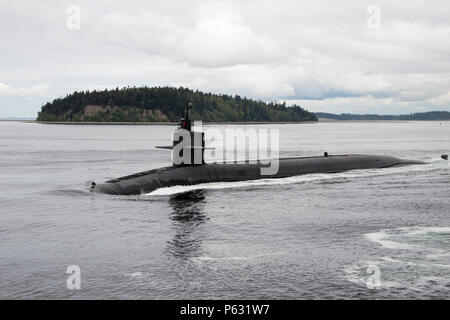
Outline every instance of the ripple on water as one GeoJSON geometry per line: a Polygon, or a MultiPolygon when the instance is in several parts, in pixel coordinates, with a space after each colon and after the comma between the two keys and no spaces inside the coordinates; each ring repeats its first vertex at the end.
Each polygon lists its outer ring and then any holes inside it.
{"type": "Polygon", "coordinates": [[[428,296],[448,298],[448,290],[450,286],[450,227],[402,227],[391,229],[385,229],[377,232],[365,234],[365,238],[374,243],[381,246],[382,255],[369,261],[361,260],[344,268],[344,277],[347,281],[366,287],[368,279],[373,272],[367,268],[374,265],[380,269],[380,283],[381,289],[385,289],[387,294],[390,289],[400,290],[422,294],[428,296]]]}

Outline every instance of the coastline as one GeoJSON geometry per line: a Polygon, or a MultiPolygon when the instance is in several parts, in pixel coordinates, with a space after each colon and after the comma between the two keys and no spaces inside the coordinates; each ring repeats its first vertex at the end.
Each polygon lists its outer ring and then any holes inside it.
{"type": "MultiPolygon", "coordinates": [[[[57,121],[48,121],[26,120],[0,120],[1,121],[11,121],[29,123],[33,123],[55,125],[169,125],[171,126],[179,124],[179,122],[79,122],[57,121]]],[[[317,123],[320,121],[312,121],[290,122],[207,122],[203,121],[202,123],[205,125],[256,125],[279,124],[308,124],[317,123]]]]}
{"type": "MultiPolygon", "coordinates": [[[[203,125],[257,125],[280,124],[303,124],[326,123],[380,123],[389,122],[393,123],[412,122],[450,122],[450,120],[340,120],[325,118],[319,118],[318,121],[285,122],[215,122],[208,122],[202,121],[203,125]]],[[[13,122],[32,123],[52,125],[158,125],[162,126],[167,125],[173,126],[178,124],[178,122],[80,122],[58,121],[43,121],[31,120],[9,119],[0,119],[0,122],[13,122]]]]}

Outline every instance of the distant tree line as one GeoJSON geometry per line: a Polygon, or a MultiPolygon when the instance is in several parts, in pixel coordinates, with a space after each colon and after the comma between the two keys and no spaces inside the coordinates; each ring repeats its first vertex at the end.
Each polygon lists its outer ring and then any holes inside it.
{"type": "Polygon", "coordinates": [[[73,93],[46,103],[38,114],[37,121],[122,121],[126,122],[147,121],[178,121],[181,114],[181,107],[193,103],[192,116],[194,120],[221,122],[278,122],[318,121],[316,115],[297,105],[287,107],[285,103],[266,102],[248,99],[237,95],[233,96],[224,94],[220,95],[193,90],[181,87],[177,88],[171,87],[127,87],[123,89],[83,91],[73,93]],[[85,108],[90,105],[109,107],[93,114],[87,114],[85,108]]]}
{"type": "Polygon", "coordinates": [[[414,113],[402,115],[388,115],[366,114],[347,114],[349,113],[335,114],[330,113],[316,112],[315,115],[319,118],[325,118],[339,120],[403,120],[434,121],[441,121],[450,120],[450,112],[444,111],[432,111],[430,112],[418,113],[414,113]]]}

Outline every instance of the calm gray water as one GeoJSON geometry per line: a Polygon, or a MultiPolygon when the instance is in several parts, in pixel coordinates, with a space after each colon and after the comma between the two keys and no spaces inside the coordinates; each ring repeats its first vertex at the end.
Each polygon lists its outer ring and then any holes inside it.
{"type": "Polygon", "coordinates": [[[173,126],[103,126],[47,125],[0,121],[0,298],[125,299],[277,299],[446,298],[450,298],[450,165],[439,156],[450,152],[450,122],[352,123],[327,123],[292,125],[260,125],[253,128],[279,128],[281,139],[281,156],[316,155],[324,151],[331,153],[372,153],[424,160],[431,164],[397,168],[304,176],[277,180],[203,185],[197,188],[187,187],[163,189],[153,194],[140,196],[115,196],[92,194],[87,189],[91,180],[100,181],[171,164],[169,151],[153,149],[157,145],[167,145],[173,126]],[[81,290],[66,289],[66,269],[70,264],[81,267],[81,290]],[[380,288],[367,288],[368,267],[380,269],[380,288]]]}

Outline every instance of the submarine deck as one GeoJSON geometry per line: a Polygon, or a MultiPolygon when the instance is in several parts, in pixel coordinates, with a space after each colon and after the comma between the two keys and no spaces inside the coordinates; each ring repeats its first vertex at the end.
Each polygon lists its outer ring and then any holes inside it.
{"type": "MultiPolygon", "coordinates": [[[[175,166],[168,166],[164,167],[136,173],[134,174],[121,177],[106,181],[106,183],[113,183],[127,180],[139,177],[150,174],[163,172],[171,169],[175,166]]],[[[247,164],[256,161],[254,160],[247,160],[245,161],[240,161],[228,162],[224,161],[220,162],[208,163],[205,165],[220,164],[247,164]]],[[[324,158],[326,156],[306,156],[304,157],[294,157],[280,158],[279,161],[285,160],[310,159],[320,158],[324,158]]],[[[344,155],[327,155],[328,158],[346,157],[353,156],[359,156],[362,154],[346,154],[344,155]]],[[[268,161],[271,159],[260,159],[256,162],[268,161]]],[[[180,165],[179,167],[188,167],[191,165],[180,165]]]]}

